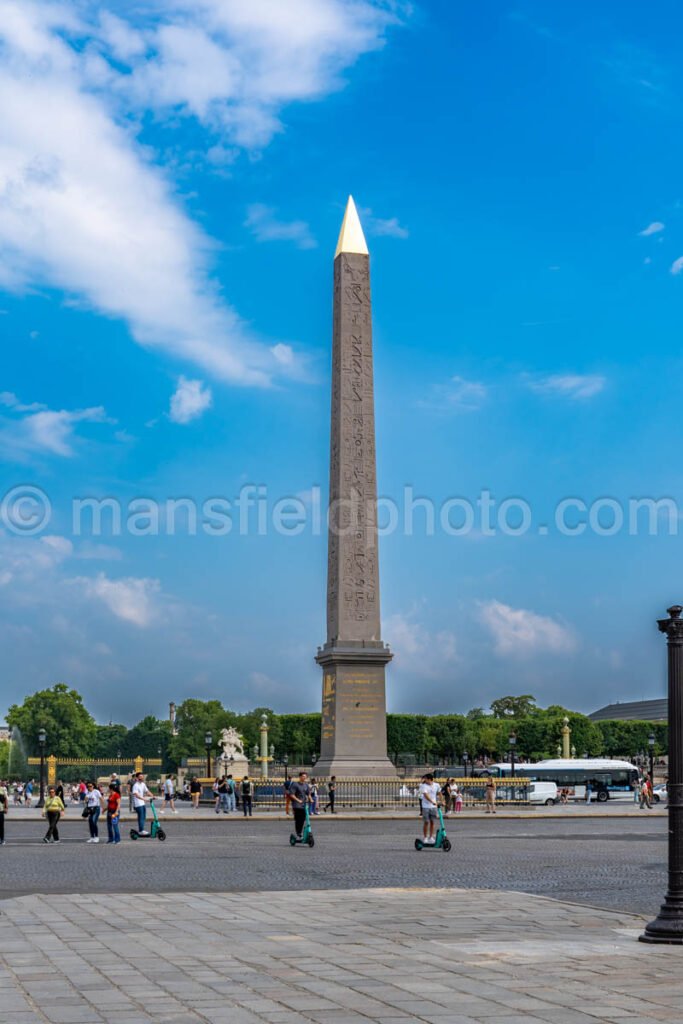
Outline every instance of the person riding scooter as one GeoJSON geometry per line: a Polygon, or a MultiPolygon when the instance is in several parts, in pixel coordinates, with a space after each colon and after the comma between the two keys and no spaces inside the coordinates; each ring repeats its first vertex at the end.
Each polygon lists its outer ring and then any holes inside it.
{"type": "Polygon", "coordinates": [[[292,781],[289,790],[289,795],[291,800],[294,818],[295,830],[297,837],[301,839],[303,830],[306,820],[306,807],[311,801],[311,788],[307,781],[308,775],[306,771],[301,771],[298,776],[298,780],[292,781]]]}

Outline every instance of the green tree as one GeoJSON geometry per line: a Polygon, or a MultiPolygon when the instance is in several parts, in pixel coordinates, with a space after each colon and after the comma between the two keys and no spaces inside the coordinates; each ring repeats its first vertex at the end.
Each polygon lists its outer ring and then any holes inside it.
{"type": "Polygon", "coordinates": [[[237,716],[227,711],[218,700],[201,701],[192,697],[182,702],[177,709],[176,718],[177,734],[169,740],[169,758],[177,766],[184,757],[204,757],[206,752],[205,736],[208,731],[212,734],[213,752],[217,754],[221,730],[235,724],[237,716]]]}
{"type": "Polygon", "coordinates": [[[160,720],[151,715],[144,718],[127,732],[124,753],[130,757],[142,756],[144,758],[162,758],[162,770],[166,765],[168,760],[170,743],[172,739],[172,728],[169,720],[160,720]]]}
{"type": "Polygon", "coordinates": [[[532,695],[527,694],[516,696],[506,696],[493,701],[490,706],[493,717],[499,719],[512,718],[517,719],[526,717],[536,709],[536,699],[532,695]]]}
{"type": "Polygon", "coordinates": [[[475,707],[468,710],[465,717],[469,720],[477,720],[485,717],[486,714],[484,708],[480,707],[475,707]]]}
{"type": "Polygon", "coordinates": [[[116,758],[120,756],[127,756],[129,752],[126,742],[129,730],[124,724],[111,724],[105,725],[97,725],[94,746],[94,756],[101,760],[107,757],[116,758]]]}
{"type": "Polygon", "coordinates": [[[7,740],[0,740],[0,779],[7,779],[9,775],[9,751],[10,745],[7,740]]]}
{"type": "Polygon", "coordinates": [[[46,753],[60,757],[75,758],[92,756],[96,737],[96,724],[84,705],[80,694],[63,683],[57,683],[51,688],[39,691],[26,698],[21,705],[11,705],[7,715],[7,721],[10,727],[20,729],[28,756],[36,756],[38,752],[38,733],[41,728],[45,728],[47,735],[46,753]]]}

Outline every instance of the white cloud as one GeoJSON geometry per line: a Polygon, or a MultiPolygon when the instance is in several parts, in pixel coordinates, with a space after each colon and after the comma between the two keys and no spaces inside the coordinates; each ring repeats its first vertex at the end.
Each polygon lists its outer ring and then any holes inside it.
{"type": "Polygon", "coordinates": [[[571,653],[577,648],[577,638],[570,628],[549,617],[540,615],[524,609],[517,609],[495,600],[491,600],[479,604],[479,617],[490,633],[493,639],[495,654],[502,655],[531,656],[541,652],[571,653]]]}
{"type": "Polygon", "coordinates": [[[420,404],[426,407],[444,412],[470,412],[478,410],[488,395],[488,387],[481,382],[467,379],[456,374],[444,385],[438,385],[434,387],[434,394],[432,399],[423,401],[420,404]]]}
{"type": "Polygon", "coordinates": [[[665,229],[665,224],[658,221],[656,221],[651,223],[644,229],[638,233],[640,237],[647,237],[659,233],[665,229]]]}
{"type": "Polygon", "coordinates": [[[275,208],[258,203],[249,205],[245,225],[252,233],[258,242],[279,241],[291,241],[300,249],[310,249],[316,247],[317,243],[311,233],[309,225],[303,220],[285,221],[277,219],[275,208]]]}
{"type": "Polygon", "coordinates": [[[457,658],[457,646],[455,634],[447,630],[432,632],[418,619],[418,611],[416,608],[406,613],[400,612],[389,616],[383,626],[383,634],[395,653],[396,669],[422,678],[438,678],[443,676],[445,666],[457,658]]]}
{"type": "Polygon", "coordinates": [[[129,577],[115,580],[100,572],[95,578],[77,577],[69,582],[80,587],[86,597],[97,599],[103,603],[114,616],[142,628],[150,626],[156,619],[159,613],[157,598],[160,592],[160,584],[157,579],[129,577]]]}
{"type": "Polygon", "coordinates": [[[150,149],[139,146],[135,134],[150,112],[171,131],[180,116],[196,119],[208,137],[205,149],[265,146],[282,127],[278,116],[286,103],[317,98],[342,85],[341,72],[363,54],[382,45],[384,30],[396,17],[378,0],[188,0],[152,1],[139,7],[116,5],[116,13],[69,1],[0,0],[0,115],[3,127],[0,148],[0,287],[18,289],[45,284],[104,314],[125,320],[139,344],[162,348],[223,380],[266,386],[275,372],[284,372],[269,347],[256,343],[236,313],[223,299],[211,272],[212,242],[189,217],[150,149]]]}
{"type": "Polygon", "coordinates": [[[533,391],[540,394],[563,397],[572,400],[579,400],[591,398],[603,391],[606,384],[606,377],[595,374],[557,374],[540,377],[534,377],[527,375],[524,378],[526,384],[533,391]]]}
{"type": "Polygon", "coordinates": [[[670,270],[673,275],[677,275],[683,271],[683,256],[676,259],[672,264],[670,270]]]}
{"type": "Polygon", "coordinates": [[[25,414],[19,418],[0,417],[0,448],[8,457],[21,460],[34,453],[48,453],[68,458],[74,454],[73,443],[76,425],[84,422],[111,423],[103,407],[99,406],[80,410],[51,410],[38,403],[23,404],[13,394],[5,392],[0,395],[0,403],[11,409],[13,413],[25,414]]]}
{"type": "Polygon", "coordinates": [[[172,421],[181,424],[186,424],[202,415],[212,404],[212,394],[210,389],[204,386],[201,380],[190,380],[181,375],[179,379],[177,389],[171,398],[169,416],[172,421]]]}
{"type": "Polygon", "coordinates": [[[368,232],[368,234],[381,237],[391,237],[401,239],[405,239],[409,237],[409,231],[401,225],[397,217],[385,218],[380,218],[372,216],[371,209],[364,211],[363,223],[368,232]]]}

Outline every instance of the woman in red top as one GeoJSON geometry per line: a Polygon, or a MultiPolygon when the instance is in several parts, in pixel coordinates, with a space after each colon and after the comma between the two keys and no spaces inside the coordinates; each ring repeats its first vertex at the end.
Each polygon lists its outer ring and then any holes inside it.
{"type": "Polygon", "coordinates": [[[110,783],[109,786],[107,800],[107,818],[108,844],[117,844],[121,841],[119,825],[121,796],[114,783],[110,783]]]}

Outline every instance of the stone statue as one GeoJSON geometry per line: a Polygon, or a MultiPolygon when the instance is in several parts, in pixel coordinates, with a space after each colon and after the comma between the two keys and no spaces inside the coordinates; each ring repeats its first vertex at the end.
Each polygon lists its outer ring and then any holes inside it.
{"type": "Polygon", "coordinates": [[[227,759],[231,757],[236,760],[246,760],[242,738],[234,727],[224,728],[221,732],[221,744],[223,751],[223,756],[227,759]]]}

